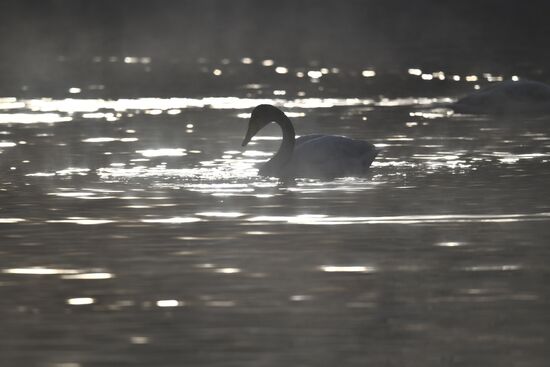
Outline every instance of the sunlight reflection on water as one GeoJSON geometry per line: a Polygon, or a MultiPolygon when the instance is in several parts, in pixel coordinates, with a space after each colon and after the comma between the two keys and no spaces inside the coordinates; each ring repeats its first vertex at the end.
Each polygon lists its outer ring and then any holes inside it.
{"type": "MultiPolygon", "coordinates": [[[[124,112],[131,115],[141,112],[152,115],[166,113],[170,115],[178,114],[185,109],[226,109],[231,110],[250,109],[259,104],[272,104],[279,107],[290,109],[301,109],[367,106],[393,107],[400,106],[428,105],[436,103],[449,103],[454,101],[448,97],[428,98],[400,98],[394,99],[384,98],[380,100],[355,98],[306,98],[290,100],[282,99],[261,99],[230,97],[207,97],[203,98],[144,98],[111,100],[97,99],[67,99],[57,100],[48,98],[23,100],[11,99],[0,100],[0,110],[10,110],[10,113],[0,114],[0,123],[48,123],[72,121],[75,115],[88,119],[105,119],[109,121],[118,121],[124,112]]],[[[304,117],[304,112],[289,112],[289,117],[304,117]]],[[[247,118],[249,113],[239,113],[238,117],[247,118]]]]}
{"type": "MultiPolygon", "coordinates": [[[[459,214],[425,215],[377,216],[335,216],[323,214],[303,214],[288,216],[264,215],[254,216],[241,212],[197,212],[195,217],[190,216],[186,217],[179,216],[166,218],[147,218],[137,219],[138,222],[150,224],[164,224],[171,225],[224,220],[237,220],[245,224],[272,224],[277,223],[301,225],[333,225],[368,224],[398,224],[405,225],[451,223],[505,223],[528,222],[550,221],[550,213],[546,212],[538,213],[514,214],[459,214]]],[[[59,223],[85,225],[99,225],[136,222],[129,219],[122,221],[107,219],[98,219],[79,217],[71,217],[63,219],[46,220],[45,223],[59,223]]],[[[438,243],[437,246],[448,247],[463,246],[455,242],[438,243]]],[[[37,268],[28,270],[15,270],[11,272],[17,271],[56,272],[55,270],[37,268]]],[[[143,206],[146,208],[151,206],[143,206]]]]}

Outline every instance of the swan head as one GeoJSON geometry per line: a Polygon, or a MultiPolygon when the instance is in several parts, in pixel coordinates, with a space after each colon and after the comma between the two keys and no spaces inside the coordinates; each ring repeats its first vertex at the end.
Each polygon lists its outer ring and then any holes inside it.
{"type": "Polygon", "coordinates": [[[270,123],[274,121],[279,121],[286,117],[282,111],[275,107],[271,105],[265,104],[261,104],[254,108],[251,115],[249,122],[248,129],[242,144],[243,147],[247,145],[254,136],[263,128],[270,123]]]}

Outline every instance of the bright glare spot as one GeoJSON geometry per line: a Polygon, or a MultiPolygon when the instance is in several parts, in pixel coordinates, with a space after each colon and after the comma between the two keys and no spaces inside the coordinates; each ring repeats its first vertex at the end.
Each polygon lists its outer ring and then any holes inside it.
{"type": "Polygon", "coordinates": [[[311,300],[312,298],[312,296],[306,295],[292,295],[290,298],[291,301],[293,301],[297,302],[311,300]]]}
{"type": "Polygon", "coordinates": [[[181,303],[177,300],[158,300],[156,303],[157,307],[175,307],[180,306],[181,303]]]}
{"type": "Polygon", "coordinates": [[[213,69],[213,74],[216,76],[222,75],[222,71],[219,69],[215,69],[214,71],[213,69]]]}
{"type": "Polygon", "coordinates": [[[148,109],[150,110],[146,110],[145,113],[151,115],[161,115],[163,112],[163,110],[159,109],[148,109]]]}
{"type": "Polygon", "coordinates": [[[322,265],[324,266],[320,266],[320,270],[321,270],[325,272],[355,272],[368,273],[376,271],[377,270],[373,267],[365,266],[342,266],[322,265]]]}
{"type": "Polygon", "coordinates": [[[150,58],[148,57],[139,58],[137,57],[125,57],[124,62],[127,63],[142,63],[146,64],[150,63],[150,58]]]}
{"type": "MultiPolygon", "coordinates": [[[[248,150],[244,152],[243,152],[242,156],[247,157],[267,157],[272,156],[272,153],[270,152],[259,151],[253,150],[248,150]]],[[[259,140],[256,138],[265,138],[263,137],[256,137],[252,139],[255,140],[259,140]]]]}
{"type": "Polygon", "coordinates": [[[286,91],[284,90],[274,90],[273,93],[275,95],[286,95],[286,91]]]}
{"type": "Polygon", "coordinates": [[[274,234],[273,232],[261,231],[246,231],[248,232],[244,232],[248,235],[269,235],[274,234]]]}
{"type": "Polygon", "coordinates": [[[418,123],[416,122],[406,122],[406,126],[409,127],[413,127],[418,125],[418,123]]]}
{"type": "Polygon", "coordinates": [[[241,269],[237,268],[220,268],[215,270],[216,273],[231,274],[240,273],[241,271],[241,269]]]}
{"type": "Polygon", "coordinates": [[[421,77],[423,80],[431,80],[433,79],[433,75],[431,74],[422,74],[421,77]]]}
{"type": "Polygon", "coordinates": [[[56,175],[64,176],[71,175],[83,175],[81,176],[87,175],[90,170],[91,169],[86,168],[70,167],[67,168],[62,170],[60,170],[55,172],[56,175]]]}
{"type": "Polygon", "coordinates": [[[97,138],[90,138],[82,140],[82,142],[92,143],[96,143],[111,142],[119,140],[120,139],[115,138],[105,137],[99,137],[97,138]]]}
{"type": "Polygon", "coordinates": [[[321,71],[317,71],[311,70],[313,71],[308,71],[307,74],[310,78],[316,79],[321,78],[322,74],[323,75],[321,71]]]}
{"type": "Polygon", "coordinates": [[[185,156],[186,154],[186,149],[180,148],[160,148],[162,149],[157,149],[139,150],[135,152],[138,153],[144,156],[145,157],[149,157],[172,156],[185,156]]]}
{"type": "Polygon", "coordinates": [[[410,111],[409,116],[414,117],[422,117],[428,119],[433,119],[445,117],[453,113],[447,110],[442,110],[434,109],[434,110],[426,112],[421,111],[417,112],[411,112],[410,111]]]}
{"type": "Polygon", "coordinates": [[[303,78],[305,76],[303,72],[297,72],[296,75],[298,78],[303,78]]]}
{"type": "Polygon", "coordinates": [[[29,123],[47,123],[64,122],[71,121],[74,119],[69,116],[63,116],[57,113],[13,113],[11,114],[0,114],[0,123],[19,123],[24,124],[29,123]]]}
{"type": "Polygon", "coordinates": [[[52,275],[73,274],[78,273],[78,270],[70,269],[56,269],[52,268],[34,267],[28,268],[18,268],[6,269],[1,272],[9,274],[32,275],[52,275]]]}
{"type": "Polygon", "coordinates": [[[373,70],[363,70],[362,73],[363,77],[374,77],[376,74],[377,73],[373,70]]]}
{"type": "Polygon", "coordinates": [[[471,82],[473,82],[478,81],[478,77],[475,75],[470,75],[465,77],[466,81],[471,82]]]}
{"type": "Polygon", "coordinates": [[[26,104],[23,102],[18,102],[16,98],[10,97],[3,97],[5,98],[0,97],[0,109],[4,110],[9,109],[16,109],[25,108],[26,104]]]}
{"type": "Polygon", "coordinates": [[[263,66],[272,66],[274,65],[274,61],[270,59],[266,59],[268,60],[263,60],[262,63],[263,66]]]}
{"type": "Polygon", "coordinates": [[[81,92],[81,89],[79,88],[74,87],[69,89],[69,93],[73,94],[77,94],[81,92]]]}
{"type": "Polygon", "coordinates": [[[493,75],[490,73],[484,73],[483,76],[485,78],[490,82],[494,82],[503,81],[504,78],[502,76],[498,75],[493,75]]]}
{"type": "Polygon", "coordinates": [[[480,89],[480,85],[476,84],[474,87],[475,90],[479,90],[480,89]]]}
{"type": "Polygon", "coordinates": [[[519,265],[482,265],[480,266],[473,266],[464,268],[464,270],[469,271],[511,271],[520,270],[522,267],[519,265]]]}
{"type": "Polygon", "coordinates": [[[84,273],[80,274],[66,275],[62,276],[63,279],[70,279],[89,280],[99,280],[110,279],[114,277],[114,275],[110,273],[84,273]]]}
{"type": "Polygon", "coordinates": [[[435,246],[444,247],[456,247],[466,245],[462,242],[438,242],[440,243],[436,243],[435,246]]]}
{"type": "Polygon", "coordinates": [[[186,128],[191,129],[195,126],[191,123],[190,123],[186,125],[186,128]]]}
{"type": "MultiPolygon", "coordinates": [[[[98,225],[112,223],[115,221],[104,219],[91,219],[76,217],[72,217],[62,220],[48,220],[45,222],[50,223],[69,223],[83,225],[98,225]]],[[[60,196],[62,195],[57,195],[60,196]]],[[[83,197],[78,197],[81,198],[83,197]]]]}
{"type": "Polygon", "coordinates": [[[251,58],[247,57],[244,58],[242,58],[241,61],[243,64],[252,64],[253,60],[251,58]]]}
{"type": "Polygon", "coordinates": [[[83,118],[87,118],[96,119],[105,118],[109,121],[116,121],[117,119],[114,114],[115,113],[106,113],[98,112],[95,112],[91,113],[83,113],[82,116],[83,118]]]}
{"type": "Polygon", "coordinates": [[[92,304],[96,301],[92,298],[88,297],[84,297],[80,298],[71,298],[67,300],[67,303],[71,305],[87,305],[92,304]]]}
{"type": "Polygon", "coordinates": [[[181,109],[171,109],[166,112],[171,115],[176,115],[181,113],[182,112],[181,109]]]}
{"type": "Polygon", "coordinates": [[[408,73],[412,75],[418,76],[422,75],[422,70],[417,68],[410,68],[409,70],[408,68],[408,73]]]}
{"type": "Polygon", "coordinates": [[[121,138],[120,141],[123,142],[134,142],[139,140],[139,139],[134,137],[131,137],[127,138],[121,138]]]}
{"type": "Polygon", "coordinates": [[[435,72],[431,74],[433,75],[435,79],[436,78],[440,80],[445,80],[445,76],[444,72],[440,71],[439,72],[435,72]]]}
{"type": "Polygon", "coordinates": [[[13,142],[1,141],[0,142],[0,148],[11,147],[16,146],[17,144],[13,142]]]}
{"type": "Polygon", "coordinates": [[[286,74],[288,73],[288,69],[286,67],[282,67],[280,66],[275,69],[275,71],[276,73],[281,74],[286,74]]]}
{"type": "Polygon", "coordinates": [[[515,75],[511,77],[512,81],[519,81],[519,77],[515,75]]]}
{"type": "Polygon", "coordinates": [[[171,217],[173,218],[169,218],[147,219],[142,219],[141,222],[146,223],[153,223],[172,224],[177,224],[192,223],[201,221],[201,219],[200,218],[190,217],[171,217]]]}
{"type": "Polygon", "coordinates": [[[149,338],[144,336],[131,336],[130,338],[130,342],[133,344],[148,344],[149,342],[149,338]]]}
{"type": "Polygon", "coordinates": [[[452,79],[455,81],[460,81],[461,77],[458,75],[453,75],[452,79]]]}
{"type": "Polygon", "coordinates": [[[238,212],[198,212],[200,213],[196,213],[196,215],[208,217],[233,218],[235,218],[240,217],[245,215],[244,213],[238,212]]]}

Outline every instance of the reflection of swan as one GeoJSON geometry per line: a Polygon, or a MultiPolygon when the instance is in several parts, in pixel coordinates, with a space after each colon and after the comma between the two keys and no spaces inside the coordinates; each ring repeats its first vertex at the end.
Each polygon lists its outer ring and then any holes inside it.
{"type": "Polygon", "coordinates": [[[351,176],[360,176],[364,175],[378,153],[374,146],[368,142],[339,136],[323,135],[318,134],[302,136],[296,139],[293,125],[287,116],[280,110],[273,106],[264,104],[258,106],[253,110],[246,135],[242,144],[244,146],[264,127],[271,122],[275,122],[281,126],[283,135],[283,140],[277,153],[259,169],[259,175],[286,178],[301,177],[316,178],[331,178],[351,176]]]}
{"type": "Polygon", "coordinates": [[[519,81],[506,81],[473,93],[457,101],[452,107],[456,113],[479,114],[501,115],[510,114],[545,114],[550,113],[550,86],[540,82],[524,80],[519,81]]]}

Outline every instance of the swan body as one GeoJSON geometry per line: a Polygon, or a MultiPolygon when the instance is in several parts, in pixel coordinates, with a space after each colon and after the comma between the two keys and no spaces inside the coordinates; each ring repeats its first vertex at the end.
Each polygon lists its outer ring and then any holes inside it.
{"type": "Polygon", "coordinates": [[[351,139],[347,137],[317,134],[307,135],[296,138],[294,129],[290,120],[282,111],[271,105],[259,105],[253,111],[249,123],[248,129],[242,145],[246,146],[251,139],[265,126],[271,122],[275,122],[280,125],[283,133],[283,140],[277,153],[259,169],[259,175],[283,178],[323,178],[328,179],[351,176],[364,176],[378,153],[374,145],[362,140],[351,139]]]}
{"type": "Polygon", "coordinates": [[[454,111],[458,113],[475,114],[500,115],[529,114],[550,114],[550,86],[540,82],[525,80],[519,81],[506,81],[470,94],[454,103],[452,107],[454,111]]]}

